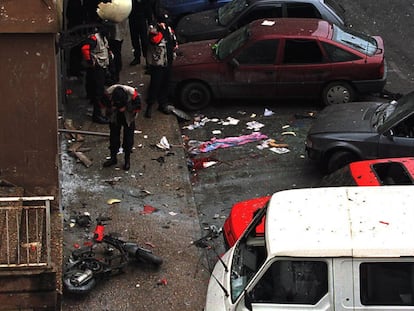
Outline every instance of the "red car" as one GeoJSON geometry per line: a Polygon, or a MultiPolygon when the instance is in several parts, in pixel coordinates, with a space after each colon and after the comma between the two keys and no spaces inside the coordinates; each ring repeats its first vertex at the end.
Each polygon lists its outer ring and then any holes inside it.
{"type": "Polygon", "coordinates": [[[344,103],[354,100],[360,93],[380,93],[386,82],[386,69],[384,57],[384,45],[381,37],[364,35],[319,19],[281,18],[277,19],[257,20],[235,31],[222,39],[193,42],[180,45],[172,67],[170,94],[180,106],[188,110],[197,110],[205,107],[214,99],[248,99],[252,100],[286,98],[321,98],[325,105],[344,103]]]}
{"type": "MultiPolygon", "coordinates": [[[[407,158],[395,158],[368,160],[354,162],[324,177],[321,183],[322,187],[333,186],[371,186],[394,185],[410,185],[414,184],[414,156],[407,158]]],[[[256,198],[243,201],[234,204],[223,226],[223,233],[226,246],[229,247],[233,246],[251,221],[256,210],[264,206],[272,196],[266,196],[264,197],[256,198]]],[[[258,227],[257,234],[263,234],[264,228],[263,224],[258,227]]]]}

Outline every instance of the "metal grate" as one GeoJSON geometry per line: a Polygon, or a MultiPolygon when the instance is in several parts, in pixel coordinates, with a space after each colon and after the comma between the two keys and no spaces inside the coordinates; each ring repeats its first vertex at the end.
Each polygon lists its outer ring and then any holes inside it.
{"type": "Polygon", "coordinates": [[[42,196],[40,197],[0,197],[0,268],[51,267],[51,241],[50,202],[55,198],[51,196],[42,196]]]}

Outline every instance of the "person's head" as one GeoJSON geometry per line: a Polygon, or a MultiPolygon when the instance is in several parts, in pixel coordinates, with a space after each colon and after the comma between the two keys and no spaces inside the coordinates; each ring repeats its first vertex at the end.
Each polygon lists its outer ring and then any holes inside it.
{"type": "Polygon", "coordinates": [[[128,99],[128,95],[126,91],[121,87],[120,88],[119,86],[115,88],[112,93],[112,101],[114,106],[119,109],[120,108],[125,107],[127,104],[128,99]]]}

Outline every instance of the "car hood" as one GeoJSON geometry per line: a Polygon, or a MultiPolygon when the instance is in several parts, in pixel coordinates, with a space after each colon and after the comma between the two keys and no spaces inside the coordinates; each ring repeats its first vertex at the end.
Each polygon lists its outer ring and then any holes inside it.
{"type": "Polygon", "coordinates": [[[382,103],[374,102],[361,102],[359,103],[349,103],[329,106],[322,110],[317,116],[309,131],[310,134],[333,132],[373,132],[377,131],[371,126],[371,118],[376,109],[382,103]]]}
{"type": "Polygon", "coordinates": [[[214,55],[214,52],[212,51],[212,47],[216,42],[218,40],[205,40],[207,41],[202,41],[186,43],[180,45],[177,54],[177,56],[173,63],[173,67],[181,66],[201,64],[216,62],[218,62],[214,55]]]}
{"type": "Polygon", "coordinates": [[[202,37],[208,39],[218,38],[221,33],[226,29],[218,23],[218,9],[214,9],[187,15],[180,20],[176,28],[176,32],[179,38],[196,37],[202,37]]]}

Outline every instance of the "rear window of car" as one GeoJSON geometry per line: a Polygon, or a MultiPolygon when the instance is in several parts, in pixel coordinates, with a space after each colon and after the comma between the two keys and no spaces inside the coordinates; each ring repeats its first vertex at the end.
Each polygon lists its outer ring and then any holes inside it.
{"type": "Polygon", "coordinates": [[[344,21],[345,21],[345,15],[344,17],[345,10],[339,2],[335,0],[326,0],[324,1],[326,5],[327,6],[332,10],[344,21]]]}
{"type": "Polygon", "coordinates": [[[340,27],[336,25],[333,25],[333,35],[332,40],[365,54],[371,56],[375,54],[378,48],[376,40],[373,38],[364,34],[355,32],[351,30],[340,27]]]}

